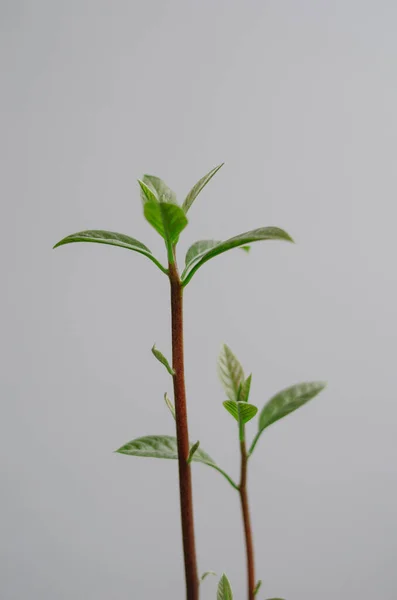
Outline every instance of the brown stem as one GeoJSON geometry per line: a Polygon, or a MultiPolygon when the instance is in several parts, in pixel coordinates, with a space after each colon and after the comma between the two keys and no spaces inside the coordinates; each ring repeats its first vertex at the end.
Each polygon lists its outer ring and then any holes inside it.
{"type": "Polygon", "coordinates": [[[173,377],[175,406],[179,473],[180,501],[182,531],[187,600],[199,600],[199,581],[198,576],[195,543],[191,467],[187,462],[190,446],[189,441],[185,385],[184,364],[183,319],[183,290],[175,261],[169,264],[169,274],[171,290],[172,338],[172,362],[175,373],[173,377]]]}
{"type": "Polygon", "coordinates": [[[254,600],[255,580],[254,549],[250,515],[247,490],[247,465],[248,459],[245,440],[240,441],[241,455],[241,475],[239,489],[243,520],[244,528],[246,551],[247,574],[248,594],[248,600],[254,600]]]}

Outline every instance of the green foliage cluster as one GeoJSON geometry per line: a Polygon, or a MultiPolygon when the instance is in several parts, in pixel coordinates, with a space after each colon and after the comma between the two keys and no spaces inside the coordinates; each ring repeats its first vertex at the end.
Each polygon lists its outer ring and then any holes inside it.
{"type": "MultiPolygon", "coordinates": [[[[181,234],[189,224],[187,215],[198,195],[223,165],[221,164],[210,171],[195,184],[180,206],[177,202],[176,195],[160,178],[146,174],[138,181],[145,219],[164,239],[168,266],[164,265],[143,243],[128,235],[102,230],[88,230],[66,236],[53,247],[79,242],[106,244],[131,250],[144,256],[157,266],[162,273],[169,276],[169,268],[176,263],[176,247],[181,234]]],[[[306,404],[324,389],[324,382],[308,382],[295,384],[273,395],[260,410],[250,400],[252,375],[245,376],[242,365],[228,346],[223,344],[218,360],[218,371],[226,396],[223,405],[226,410],[237,423],[238,441],[246,445],[246,425],[257,416],[257,428],[246,454],[247,461],[251,458],[262,435],[268,427],[306,404]]],[[[186,253],[185,264],[180,277],[181,286],[185,287],[204,264],[213,258],[234,248],[239,248],[248,251],[253,242],[275,240],[293,242],[292,238],[283,230],[277,227],[261,227],[235,236],[224,241],[200,240],[193,243],[186,253]]],[[[162,434],[139,437],[122,445],[116,452],[130,456],[178,460],[178,437],[162,434]]],[[[191,444],[187,462],[203,464],[219,472],[235,490],[240,491],[240,485],[205,452],[198,441],[191,444]]],[[[218,584],[217,600],[233,600],[233,594],[229,579],[223,573],[218,584]]],[[[167,359],[154,345],[151,351],[172,378],[176,372],[167,359]]],[[[174,404],[166,392],[163,398],[174,420],[178,418],[174,404]]],[[[262,583],[259,579],[252,595],[257,595],[262,583]]],[[[201,576],[202,582],[210,575],[216,575],[211,570],[201,576]]]]}

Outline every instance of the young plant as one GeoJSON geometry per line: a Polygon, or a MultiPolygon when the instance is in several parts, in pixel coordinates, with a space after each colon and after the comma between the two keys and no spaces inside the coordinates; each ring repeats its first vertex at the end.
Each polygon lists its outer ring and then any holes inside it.
{"type": "MultiPolygon", "coordinates": [[[[198,442],[192,445],[189,440],[184,363],[183,300],[184,290],[198,270],[209,260],[227,251],[239,247],[247,250],[247,245],[259,241],[270,240],[293,241],[286,232],[276,227],[265,227],[246,232],[222,242],[211,240],[200,240],[191,246],[186,254],[185,265],[181,275],[178,268],[176,249],[180,235],[188,224],[187,214],[199,194],[223,165],[219,165],[197,182],[187,195],[182,205],[177,204],[175,193],[159,178],[151,175],[145,175],[138,181],[145,218],[164,240],[167,261],[165,265],[157,259],[148,247],[136,239],[124,234],[101,230],[89,230],[70,235],[57,243],[54,248],[76,242],[87,242],[111,245],[127,249],[143,255],[156,265],[162,274],[168,277],[170,285],[171,309],[172,364],[153,346],[153,355],[163,364],[173,381],[174,403],[165,394],[165,400],[175,420],[176,437],[165,435],[152,435],[135,439],[119,448],[118,453],[135,456],[178,460],[179,476],[180,506],[187,600],[198,600],[200,582],[197,568],[191,474],[191,462],[201,462],[220,472],[240,494],[243,486],[243,498],[245,484],[239,486],[226,474],[200,446],[198,442]]],[[[245,430],[240,424],[240,438],[245,430]]]]}
{"type": "Polygon", "coordinates": [[[262,580],[256,581],[253,539],[247,488],[247,477],[249,460],[253,453],[259,439],[266,428],[301,407],[324,389],[326,383],[320,382],[301,383],[288,388],[276,394],[265,405],[259,415],[258,430],[248,449],[246,439],[245,425],[257,415],[258,408],[249,402],[252,374],[245,378],[243,367],[227,345],[223,345],[218,360],[218,372],[228,399],[222,403],[225,408],[237,422],[241,460],[240,482],[237,488],[240,498],[246,550],[248,600],[253,600],[261,588],[262,580]]]}

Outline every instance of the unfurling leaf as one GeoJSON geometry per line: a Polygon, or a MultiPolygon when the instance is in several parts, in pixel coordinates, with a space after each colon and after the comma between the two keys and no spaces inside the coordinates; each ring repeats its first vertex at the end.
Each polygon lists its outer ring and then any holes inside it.
{"type": "MultiPolygon", "coordinates": [[[[168,459],[178,459],[177,441],[176,437],[164,435],[152,435],[138,438],[124,445],[115,452],[131,456],[146,457],[168,459]]],[[[222,470],[204,450],[197,448],[192,457],[192,461],[204,464],[213,468],[222,474],[235,489],[238,489],[237,484],[231,479],[227,473],[222,470]]]]}
{"type": "Polygon", "coordinates": [[[262,580],[258,580],[258,581],[255,587],[254,592],[254,597],[258,593],[260,589],[262,584],[262,580]]]}
{"type": "Polygon", "coordinates": [[[89,242],[110,245],[127,249],[134,251],[143,255],[150,259],[162,272],[167,273],[167,269],[160,263],[146,246],[137,240],[124,234],[102,230],[87,230],[70,235],[59,241],[54,247],[55,248],[68,244],[78,242],[89,242]]]}
{"type": "Polygon", "coordinates": [[[152,203],[147,203],[144,207],[144,215],[147,220],[164,239],[164,240],[170,244],[174,244],[178,241],[180,232],[187,226],[187,220],[181,208],[175,204],[167,203],[160,203],[156,204],[152,203]]]}
{"type": "Polygon", "coordinates": [[[213,169],[197,182],[190,191],[187,196],[182,206],[185,213],[187,213],[197,196],[211,179],[223,165],[224,163],[221,164],[213,169]]]}
{"type": "Polygon", "coordinates": [[[227,395],[230,400],[234,401],[238,401],[239,397],[240,387],[244,382],[244,372],[240,363],[229,347],[225,343],[221,349],[218,359],[218,373],[227,395]]]}
{"type": "Polygon", "coordinates": [[[182,279],[183,285],[187,285],[197,270],[206,262],[212,258],[227,251],[237,247],[245,246],[250,243],[267,240],[279,240],[293,242],[292,238],[282,229],[275,227],[266,227],[257,229],[244,233],[220,243],[202,254],[199,259],[195,261],[191,266],[185,268],[182,274],[182,279]]]}
{"type": "Polygon", "coordinates": [[[273,423],[281,419],[305,404],[323,390],[326,385],[324,382],[311,382],[307,383],[301,383],[290,387],[280,392],[271,398],[261,411],[258,424],[258,432],[253,441],[249,453],[252,453],[261,434],[264,430],[273,423]]]}
{"type": "Polygon", "coordinates": [[[246,380],[245,380],[241,386],[240,392],[239,395],[239,401],[246,402],[248,401],[249,397],[252,378],[252,374],[250,374],[246,380]]]}
{"type": "Polygon", "coordinates": [[[228,400],[224,402],[223,401],[223,405],[230,414],[235,418],[238,423],[244,424],[250,421],[257,414],[258,408],[255,406],[246,402],[239,402],[228,400]]]}
{"type": "Polygon", "coordinates": [[[210,575],[216,576],[216,573],[213,571],[207,571],[203,573],[200,578],[200,583],[202,582],[210,575]]]}
{"type": "Polygon", "coordinates": [[[175,195],[161,180],[153,176],[144,176],[143,180],[138,180],[141,190],[141,196],[143,203],[145,218],[165,240],[169,250],[178,241],[179,235],[186,226],[188,222],[184,212],[180,206],[176,204],[175,195]]]}
{"type": "MultiPolygon", "coordinates": [[[[151,191],[153,195],[158,202],[163,202],[168,203],[177,204],[176,195],[161,179],[155,176],[146,174],[142,177],[142,181],[151,191]]],[[[141,197],[145,204],[148,199],[144,191],[142,190],[141,197]]],[[[153,197],[151,196],[149,201],[153,201],[153,197]]]]}
{"type": "Polygon", "coordinates": [[[192,461],[194,457],[195,452],[197,451],[200,445],[200,441],[197,441],[196,443],[191,446],[187,460],[187,462],[189,465],[192,461]]]}
{"type": "Polygon", "coordinates": [[[233,595],[230,583],[228,579],[225,574],[223,574],[220,580],[218,587],[217,596],[217,600],[233,600],[233,595]]]}
{"type": "Polygon", "coordinates": [[[158,361],[164,365],[170,375],[174,377],[175,373],[168,361],[162,353],[157,349],[155,345],[154,344],[151,350],[153,354],[157,359],[158,361]]]}
{"type": "Polygon", "coordinates": [[[166,404],[172,415],[175,421],[176,419],[175,408],[167,393],[164,394],[164,399],[166,404]]]}

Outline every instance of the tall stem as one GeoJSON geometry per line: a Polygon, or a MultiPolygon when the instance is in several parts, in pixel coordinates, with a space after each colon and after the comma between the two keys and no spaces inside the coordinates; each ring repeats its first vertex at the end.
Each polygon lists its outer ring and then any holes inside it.
{"type": "Polygon", "coordinates": [[[183,315],[183,289],[175,261],[169,263],[169,274],[171,290],[172,338],[172,356],[173,368],[175,373],[173,377],[175,406],[179,473],[180,501],[183,546],[186,584],[186,600],[199,600],[199,582],[197,568],[194,527],[191,468],[187,461],[190,449],[188,427],[184,367],[183,315]]]}
{"type": "Polygon", "coordinates": [[[254,600],[255,580],[254,549],[248,498],[247,489],[247,467],[248,459],[245,439],[240,440],[241,458],[241,474],[239,490],[244,528],[246,552],[247,574],[248,600],[254,600]]]}

